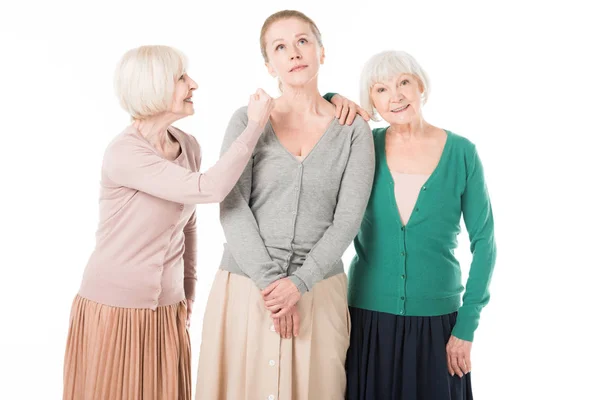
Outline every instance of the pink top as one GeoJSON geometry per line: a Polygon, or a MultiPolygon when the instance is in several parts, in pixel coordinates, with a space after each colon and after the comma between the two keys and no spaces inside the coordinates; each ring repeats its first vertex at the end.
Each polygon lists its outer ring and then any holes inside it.
{"type": "Polygon", "coordinates": [[[217,203],[222,201],[236,183],[248,162],[262,131],[256,123],[249,122],[248,126],[216,164],[204,173],[200,173],[201,151],[196,139],[174,127],[167,128],[181,146],[181,153],[174,162],[163,158],[135,127],[130,126],[113,140],[105,152],[101,173],[99,226],[96,235],[96,247],[89,260],[79,292],[80,296],[105,305],[129,308],[150,308],[177,303],[185,298],[194,299],[196,279],[196,226],[195,205],[201,203],[217,203]]]}
{"type": "Polygon", "coordinates": [[[406,225],[410,218],[412,212],[422,188],[430,175],[422,174],[413,174],[399,173],[392,171],[392,175],[394,182],[394,189],[396,201],[401,220],[403,225],[406,225]]]}

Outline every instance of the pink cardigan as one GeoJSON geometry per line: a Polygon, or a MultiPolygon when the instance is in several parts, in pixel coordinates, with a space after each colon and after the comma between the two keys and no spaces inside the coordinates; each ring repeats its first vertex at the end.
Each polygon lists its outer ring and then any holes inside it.
{"type": "Polygon", "coordinates": [[[105,305],[129,308],[151,308],[178,303],[185,298],[194,299],[196,279],[196,204],[221,202],[234,186],[248,162],[262,131],[257,124],[250,122],[246,129],[214,166],[204,173],[200,173],[201,155],[200,147],[195,138],[173,127],[168,129],[181,145],[181,153],[175,161],[166,160],[156,150],[132,125],[112,141],[105,152],[101,175],[99,226],[96,235],[96,245],[85,270],[79,293],[82,297],[105,305]]]}

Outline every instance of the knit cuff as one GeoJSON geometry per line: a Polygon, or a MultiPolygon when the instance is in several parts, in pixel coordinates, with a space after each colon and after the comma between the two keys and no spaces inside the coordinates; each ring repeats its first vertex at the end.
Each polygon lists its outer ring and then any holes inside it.
{"type": "Polygon", "coordinates": [[[322,97],[326,100],[331,103],[332,98],[338,93],[327,93],[322,97]]]}
{"type": "Polygon", "coordinates": [[[298,276],[294,275],[288,277],[294,284],[298,289],[301,294],[303,294],[307,292],[308,291],[308,287],[306,285],[298,276]]]}

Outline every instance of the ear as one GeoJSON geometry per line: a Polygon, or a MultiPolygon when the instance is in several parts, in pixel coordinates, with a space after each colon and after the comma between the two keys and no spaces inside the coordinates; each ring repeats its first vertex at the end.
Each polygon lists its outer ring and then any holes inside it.
{"type": "Polygon", "coordinates": [[[421,95],[423,95],[424,91],[424,85],[422,81],[416,75],[415,78],[418,83],[418,87],[421,95]]]}
{"type": "Polygon", "coordinates": [[[277,77],[277,73],[276,72],[269,62],[265,62],[265,67],[266,65],[269,74],[273,77],[277,77]]]}
{"type": "Polygon", "coordinates": [[[323,63],[324,65],[325,53],[324,47],[321,47],[320,50],[320,62],[321,66],[323,63]]]}

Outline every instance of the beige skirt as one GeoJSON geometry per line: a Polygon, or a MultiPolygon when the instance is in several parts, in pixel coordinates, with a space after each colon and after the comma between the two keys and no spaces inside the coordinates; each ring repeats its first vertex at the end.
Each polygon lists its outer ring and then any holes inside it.
{"type": "Polygon", "coordinates": [[[270,313],[266,310],[259,290],[249,278],[219,270],[212,287],[205,312],[196,392],[196,400],[340,400],[344,398],[346,385],[345,362],[349,341],[350,323],[347,301],[347,278],[345,274],[340,274],[320,282],[310,291],[304,294],[298,305],[300,320],[300,336],[290,339],[283,339],[275,332],[270,313]]]}
{"type": "Polygon", "coordinates": [[[186,317],[187,309],[185,301],[172,305],[157,308],[157,310],[124,308],[106,306],[77,296],[73,303],[64,366],[64,385],[63,400],[191,400],[191,384],[190,341],[186,326],[186,317]]]}

